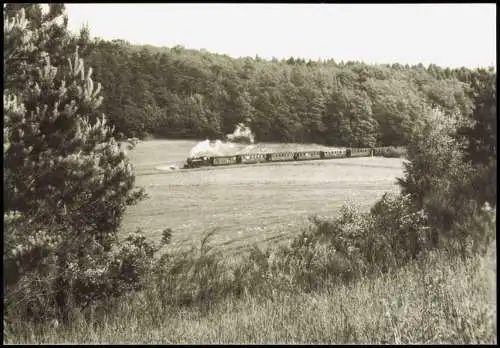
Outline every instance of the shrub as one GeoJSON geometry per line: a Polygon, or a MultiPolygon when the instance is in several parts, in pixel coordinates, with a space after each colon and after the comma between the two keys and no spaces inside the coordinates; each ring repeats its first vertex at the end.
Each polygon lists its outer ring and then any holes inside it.
{"type": "Polygon", "coordinates": [[[398,158],[405,157],[406,155],[406,149],[402,147],[398,147],[390,146],[389,147],[385,147],[377,148],[374,149],[374,156],[378,156],[392,158],[398,158]]]}
{"type": "Polygon", "coordinates": [[[5,216],[5,227],[6,237],[4,247],[4,294],[5,292],[4,309],[5,317],[15,317],[33,321],[45,321],[56,318],[66,322],[84,309],[104,305],[109,301],[143,288],[145,279],[151,272],[153,264],[153,255],[159,248],[146,242],[145,238],[137,234],[128,237],[120,244],[116,243],[110,251],[106,253],[100,244],[80,238],[80,247],[75,249],[77,243],[69,243],[66,229],[54,227],[50,229],[40,226],[36,228],[17,216],[9,215],[5,216]]]}
{"type": "Polygon", "coordinates": [[[427,224],[427,218],[423,210],[417,211],[412,204],[411,198],[407,195],[398,195],[386,193],[372,208],[370,212],[370,223],[369,232],[366,236],[364,249],[367,264],[382,268],[382,270],[387,270],[392,267],[403,265],[416,258],[421,252],[430,247],[430,242],[432,238],[431,232],[427,224]]]}
{"type": "MultiPolygon", "coordinates": [[[[457,129],[468,123],[459,115],[445,115],[437,109],[424,115],[413,131],[408,148],[408,160],[405,164],[405,177],[398,180],[404,194],[408,194],[415,209],[425,211],[432,233],[434,246],[447,249],[451,252],[458,252],[466,256],[472,245],[476,245],[473,249],[478,250],[480,241],[487,242],[488,238],[484,239],[479,227],[477,221],[487,218],[481,210],[484,201],[483,186],[496,187],[492,182],[491,168],[475,165],[469,160],[463,150],[465,140],[457,135],[457,129]]],[[[488,197],[496,197],[496,193],[490,193],[488,197]]]]}
{"type": "Polygon", "coordinates": [[[415,211],[408,196],[386,194],[375,204],[370,213],[363,213],[354,205],[343,206],[338,217],[334,219],[311,217],[312,226],[304,231],[287,246],[282,246],[272,253],[273,257],[268,267],[273,275],[282,279],[288,279],[289,285],[298,286],[304,290],[312,290],[321,286],[325,281],[345,283],[366,275],[378,272],[385,272],[392,268],[401,266],[418,257],[428,246],[430,236],[426,218],[423,211],[415,211]]]}

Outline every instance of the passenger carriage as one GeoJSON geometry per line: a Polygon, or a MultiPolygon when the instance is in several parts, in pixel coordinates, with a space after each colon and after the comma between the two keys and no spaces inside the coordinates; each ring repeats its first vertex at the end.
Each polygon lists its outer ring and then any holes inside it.
{"type": "Polygon", "coordinates": [[[294,156],[294,160],[306,160],[321,159],[321,152],[319,151],[304,151],[300,152],[296,152],[294,156]]]}
{"type": "Polygon", "coordinates": [[[239,163],[250,164],[254,163],[258,163],[265,162],[266,160],[266,154],[263,154],[259,153],[257,154],[244,154],[238,155],[239,159],[238,158],[239,163]]]}
{"type": "Polygon", "coordinates": [[[212,165],[216,166],[221,165],[227,165],[236,164],[237,162],[237,156],[218,156],[212,158],[212,165]]]}
{"type": "Polygon", "coordinates": [[[346,149],[334,149],[330,150],[324,151],[321,152],[322,156],[323,159],[342,158],[346,157],[346,149]]]}
{"type": "Polygon", "coordinates": [[[294,153],[292,152],[282,152],[278,153],[273,153],[267,154],[267,161],[271,162],[288,161],[293,161],[294,159],[294,153]]]}
{"type": "Polygon", "coordinates": [[[372,156],[373,150],[370,148],[350,148],[352,149],[348,149],[348,157],[368,157],[372,156]]]}

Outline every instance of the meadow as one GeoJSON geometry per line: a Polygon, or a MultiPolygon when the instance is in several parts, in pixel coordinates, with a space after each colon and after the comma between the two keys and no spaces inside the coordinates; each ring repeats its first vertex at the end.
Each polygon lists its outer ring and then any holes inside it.
{"type": "Polygon", "coordinates": [[[128,209],[122,225],[123,236],[140,228],[145,235],[154,240],[160,240],[163,229],[170,228],[174,231],[172,245],[181,247],[188,246],[199,240],[202,233],[215,228],[214,244],[223,245],[226,250],[234,251],[255,243],[260,246],[287,241],[308,224],[308,217],[315,214],[333,217],[343,203],[350,201],[367,209],[387,191],[397,191],[396,178],[402,176],[402,159],[375,157],[280,163],[201,168],[187,170],[170,168],[181,168],[190,150],[197,142],[181,140],[152,140],[141,142],[129,153],[136,173],[136,184],[145,188],[149,198],[128,209]]]}

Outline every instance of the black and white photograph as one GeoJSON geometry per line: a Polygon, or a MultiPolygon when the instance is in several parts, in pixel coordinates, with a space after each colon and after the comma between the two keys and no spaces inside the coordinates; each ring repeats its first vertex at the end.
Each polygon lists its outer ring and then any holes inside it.
{"type": "Polygon", "coordinates": [[[497,251],[496,246],[497,140],[496,3],[393,3],[11,3],[3,3],[3,208],[3,344],[33,344],[163,344],[389,344],[497,344],[497,251]]]}

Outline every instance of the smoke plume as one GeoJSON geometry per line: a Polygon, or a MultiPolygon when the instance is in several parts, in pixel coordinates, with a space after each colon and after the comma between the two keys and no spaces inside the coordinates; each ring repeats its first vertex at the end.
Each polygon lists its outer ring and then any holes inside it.
{"type": "Polygon", "coordinates": [[[236,126],[236,128],[232,134],[227,134],[226,137],[228,141],[237,143],[252,144],[254,143],[254,135],[251,131],[249,127],[242,123],[241,123],[236,126]]]}
{"type": "Polygon", "coordinates": [[[200,157],[221,156],[225,155],[229,152],[234,148],[234,144],[230,143],[226,143],[219,140],[211,141],[207,139],[207,140],[200,142],[190,150],[189,157],[191,158],[196,157],[200,157]]]}
{"type": "Polygon", "coordinates": [[[216,141],[205,140],[198,143],[189,151],[189,158],[204,157],[219,156],[232,155],[244,148],[242,145],[250,145],[254,143],[254,136],[249,127],[242,123],[239,123],[236,127],[233,133],[226,135],[227,141],[215,140],[216,141]]]}

